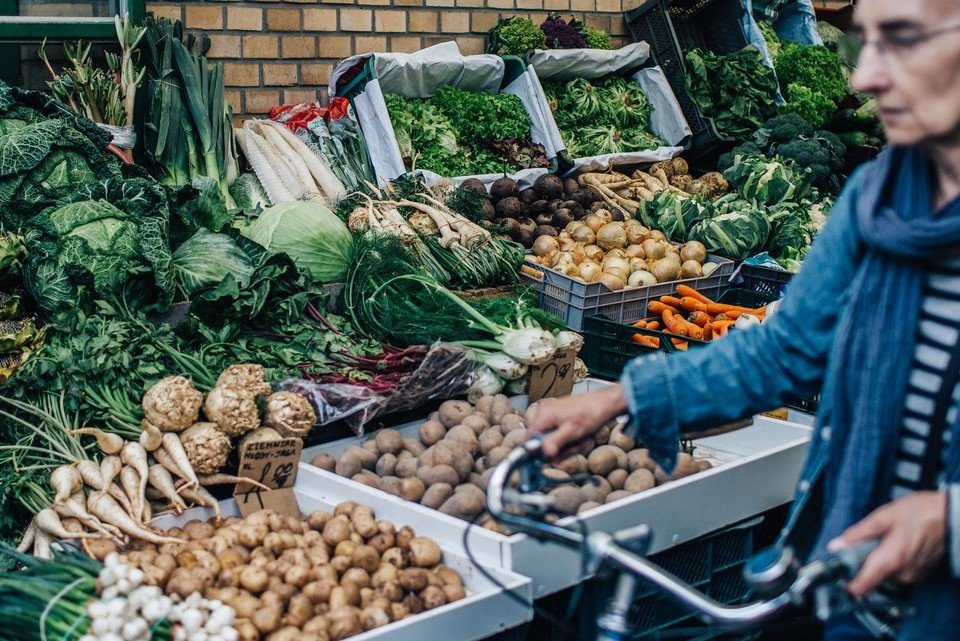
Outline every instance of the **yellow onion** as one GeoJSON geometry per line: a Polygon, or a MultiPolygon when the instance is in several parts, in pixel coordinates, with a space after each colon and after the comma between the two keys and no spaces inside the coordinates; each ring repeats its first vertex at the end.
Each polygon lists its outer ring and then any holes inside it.
{"type": "Polygon", "coordinates": [[[560,249],[563,251],[571,251],[578,244],[572,239],[568,237],[564,238],[559,238],[558,240],[560,249]]]}
{"type": "Polygon", "coordinates": [[[638,258],[642,259],[645,258],[645,253],[641,245],[635,244],[628,245],[624,251],[625,256],[628,258],[638,258]]]}
{"type": "Polygon", "coordinates": [[[611,212],[605,209],[599,209],[593,214],[600,218],[605,222],[603,223],[609,223],[613,221],[613,218],[611,212]]]}
{"type": "Polygon", "coordinates": [[[668,240],[666,236],[662,231],[658,230],[651,230],[649,237],[653,239],[658,240],[666,241],[668,240]]]}
{"type": "Polygon", "coordinates": [[[671,260],[660,259],[653,262],[650,266],[649,272],[661,283],[677,280],[679,277],[680,265],[671,260]]]}
{"type": "Polygon", "coordinates": [[[600,278],[600,282],[604,284],[609,289],[615,291],[622,290],[625,285],[625,281],[618,275],[608,272],[604,272],[600,278]]]}
{"type": "Polygon", "coordinates": [[[679,268],[683,264],[678,253],[667,250],[663,256],[662,260],[669,260],[675,262],[679,268]]]}
{"type": "Polygon", "coordinates": [[[628,280],[628,285],[632,287],[641,286],[649,286],[657,283],[655,276],[648,271],[644,270],[637,270],[631,274],[628,280]]]}
{"type": "Polygon", "coordinates": [[[538,237],[537,237],[532,246],[533,253],[538,256],[546,256],[552,251],[557,250],[561,246],[557,239],[550,236],[543,235],[538,237]]]}
{"type": "Polygon", "coordinates": [[[706,259],[707,252],[705,246],[698,241],[690,241],[683,245],[680,250],[680,255],[683,261],[693,260],[702,264],[706,259]]]}
{"type": "Polygon", "coordinates": [[[595,243],[596,239],[594,230],[586,224],[576,229],[571,234],[571,238],[575,241],[587,245],[591,245],[595,243]]]}
{"type": "Polygon", "coordinates": [[[629,259],[630,272],[643,271],[647,271],[648,266],[645,260],[641,258],[633,258],[629,259]]]}
{"type": "Polygon", "coordinates": [[[694,260],[687,260],[681,265],[680,272],[680,278],[697,278],[702,276],[702,268],[700,263],[694,260]]]}
{"type": "Polygon", "coordinates": [[[625,230],[622,224],[613,222],[607,224],[600,228],[596,235],[598,245],[604,250],[623,249],[627,244],[627,239],[625,230]]]}
{"type": "Polygon", "coordinates": [[[702,272],[703,276],[708,276],[720,266],[716,263],[712,262],[707,262],[702,265],[702,272]]]}
{"type": "Polygon", "coordinates": [[[585,217],[583,221],[590,230],[595,234],[606,224],[611,221],[602,218],[596,212],[585,217]]]}
{"type": "Polygon", "coordinates": [[[574,262],[579,265],[586,260],[586,255],[582,248],[579,244],[575,244],[568,252],[571,256],[574,262]]]}
{"type": "Polygon", "coordinates": [[[571,235],[575,230],[584,226],[583,222],[579,220],[574,220],[565,225],[564,231],[571,235]]]}
{"type": "Polygon", "coordinates": [[[580,278],[588,282],[594,282],[600,279],[602,272],[601,266],[593,260],[584,260],[579,266],[579,271],[578,273],[580,278]]]}
{"type": "Polygon", "coordinates": [[[619,277],[625,284],[630,274],[629,269],[625,269],[619,266],[610,267],[608,266],[602,268],[603,274],[613,274],[619,277]]]}
{"type": "Polygon", "coordinates": [[[626,254],[624,250],[619,248],[615,248],[605,253],[605,259],[616,258],[626,259],[627,258],[626,254]]]}
{"type": "Polygon", "coordinates": [[[598,246],[594,244],[588,244],[583,247],[584,252],[587,257],[588,258],[595,261],[602,260],[604,257],[604,253],[602,249],[598,246]]]}
{"type": "Polygon", "coordinates": [[[604,269],[606,270],[612,267],[625,271],[629,273],[630,269],[630,265],[627,259],[615,256],[611,256],[607,255],[601,263],[604,269]]]}
{"type": "Polygon", "coordinates": [[[652,238],[643,241],[641,246],[644,252],[646,260],[657,260],[663,258],[666,253],[665,243],[652,238]]]}

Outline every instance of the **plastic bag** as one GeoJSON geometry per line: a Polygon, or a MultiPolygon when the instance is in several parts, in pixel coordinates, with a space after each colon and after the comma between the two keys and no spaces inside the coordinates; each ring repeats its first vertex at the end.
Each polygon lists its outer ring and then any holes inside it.
{"type": "Polygon", "coordinates": [[[397,386],[389,392],[377,391],[363,384],[325,383],[296,378],[283,380],[278,388],[304,395],[311,401],[317,414],[317,425],[327,425],[342,420],[358,435],[362,435],[364,426],[377,417],[390,413],[414,409],[436,399],[443,399],[465,394],[477,377],[478,363],[469,357],[469,351],[463,347],[446,343],[436,343],[430,347],[418,365],[402,378],[397,386]]]}

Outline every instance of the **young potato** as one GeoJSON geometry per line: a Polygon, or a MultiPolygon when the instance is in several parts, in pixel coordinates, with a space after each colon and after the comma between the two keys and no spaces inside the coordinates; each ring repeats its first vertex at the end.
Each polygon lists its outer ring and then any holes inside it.
{"type": "Polygon", "coordinates": [[[397,547],[389,549],[382,553],[381,562],[393,565],[399,569],[403,569],[409,566],[409,555],[408,551],[397,547]]]}
{"type": "Polygon", "coordinates": [[[646,469],[652,472],[656,469],[656,464],[649,455],[649,450],[644,448],[630,450],[627,455],[628,459],[628,468],[630,472],[634,472],[639,469],[646,469]]]}
{"type": "Polygon", "coordinates": [[[545,467],[542,471],[543,476],[548,480],[555,482],[560,482],[567,481],[571,478],[569,474],[561,470],[555,468],[545,467]]]}
{"type": "Polygon", "coordinates": [[[438,417],[440,422],[444,427],[449,428],[461,424],[462,420],[473,413],[473,408],[468,402],[453,400],[451,401],[446,401],[439,406],[438,413],[438,417]]]}
{"type": "Polygon", "coordinates": [[[363,537],[368,538],[374,535],[379,531],[373,510],[367,506],[359,505],[350,512],[349,517],[354,531],[363,537]]]}
{"type": "Polygon", "coordinates": [[[651,489],[656,485],[653,473],[645,468],[639,468],[628,476],[624,484],[624,490],[631,493],[636,493],[651,489]]]}
{"type": "Polygon", "coordinates": [[[578,515],[600,506],[603,503],[594,501],[586,501],[580,505],[577,511],[578,515]]]}
{"type": "Polygon", "coordinates": [[[374,438],[369,438],[361,443],[361,448],[366,450],[371,453],[375,456],[377,456],[381,453],[378,447],[374,438]]]}
{"type": "Polygon", "coordinates": [[[434,465],[420,468],[417,472],[417,478],[424,482],[425,486],[430,487],[436,484],[447,484],[454,486],[458,484],[460,479],[458,472],[451,465],[434,465]]]}
{"type": "Polygon", "coordinates": [[[479,448],[479,444],[477,436],[471,427],[463,425],[456,425],[449,430],[443,440],[448,440],[456,443],[465,449],[472,457],[475,456],[479,448]]]}
{"type": "Polygon", "coordinates": [[[473,485],[468,485],[457,486],[453,495],[442,504],[439,509],[440,512],[468,520],[484,511],[486,497],[481,489],[473,485]]]}
{"type": "Polygon", "coordinates": [[[380,531],[375,535],[369,539],[368,544],[376,550],[379,554],[383,554],[387,550],[394,547],[396,539],[394,531],[380,531]]]}
{"type": "Polygon", "coordinates": [[[411,541],[415,536],[413,529],[409,526],[405,525],[398,530],[396,534],[396,539],[397,547],[409,551],[411,541]]]}
{"type": "Polygon", "coordinates": [[[466,597],[466,592],[462,584],[452,584],[446,583],[441,587],[446,603],[451,603],[462,599],[466,597]]]}
{"type": "Polygon", "coordinates": [[[443,439],[446,433],[446,427],[438,421],[427,421],[420,426],[418,434],[420,441],[424,446],[429,447],[443,439]]]}
{"type": "Polygon", "coordinates": [[[376,549],[369,545],[357,545],[351,555],[351,563],[354,568],[358,568],[370,573],[374,572],[380,565],[380,554],[376,549]]]}
{"type": "Polygon", "coordinates": [[[330,472],[335,472],[337,461],[333,456],[328,453],[323,452],[312,458],[310,464],[330,472]]]}
{"type": "Polygon", "coordinates": [[[295,565],[286,571],[284,575],[284,582],[299,589],[309,582],[310,574],[306,564],[295,565]]]}
{"type": "Polygon", "coordinates": [[[411,615],[411,613],[408,607],[405,603],[395,602],[391,603],[390,610],[391,619],[394,621],[399,621],[411,615]]]}
{"type": "Polygon", "coordinates": [[[355,452],[348,451],[343,453],[339,458],[335,466],[335,471],[338,475],[351,478],[360,473],[363,469],[362,460],[355,452]]]}
{"type": "Polygon", "coordinates": [[[329,601],[330,595],[333,588],[337,587],[337,583],[329,581],[313,581],[303,586],[300,593],[307,597],[313,604],[324,603],[329,601]]]}
{"type": "Polygon", "coordinates": [[[358,567],[351,567],[345,571],[341,577],[341,586],[353,583],[359,589],[370,587],[370,576],[368,572],[362,568],[358,567]]]}
{"type": "Polygon", "coordinates": [[[380,479],[378,486],[378,489],[389,494],[396,496],[401,496],[401,480],[398,478],[393,476],[389,476],[380,479]]]}
{"type": "Polygon", "coordinates": [[[479,435],[478,442],[479,450],[483,455],[487,455],[492,450],[502,444],[503,440],[503,436],[501,432],[497,430],[487,430],[479,435]]]}
{"type": "Polygon", "coordinates": [[[586,500],[584,493],[580,488],[570,485],[563,485],[552,490],[547,494],[553,499],[555,509],[560,512],[567,514],[575,514],[580,505],[586,500]]]}
{"type": "Polygon", "coordinates": [[[282,620],[282,609],[280,605],[274,604],[264,605],[257,609],[250,618],[252,623],[254,624],[261,634],[268,634],[280,628],[282,620]]]}
{"type": "Polygon", "coordinates": [[[419,595],[425,610],[431,610],[446,604],[446,598],[444,592],[440,587],[434,586],[427,586],[419,595]]]}
{"type": "Polygon", "coordinates": [[[442,553],[437,543],[433,540],[427,537],[418,536],[413,538],[410,543],[411,559],[416,566],[421,567],[432,567],[440,563],[442,557],[442,553]]]}
{"type": "Polygon", "coordinates": [[[358,458],[363,468],[372,471],[376,463],[377,459],[376,448],[375,443],[373,443],[373,448],[369,449],[362,447],[358,447],[354,445],[347,446],[343,454],[354,453],[358,458]]]}
{"type": "Polygon", "coordinates": [[[585,500],[602,504],[606,497],[613,489],[609,481],[605,478],[601,476],[593,476],[581,487],[585,500]]]}
{"type": "Polygon", "coordinates": [[[398,602],[402,600],[404,596],[404,591],[399,582],[399,570],[395,578],[391,581],[387,581],[379,585],[375,588],[375,592],[378,596],[386,599],[392,602],[398,602]]]}
{"type": "Polygon", "coordinates": [[[349,516],[353,511],[360,504],[355,501],[345,501],[338,504],[334,507],[333,515],[338,516],[342,515],[345,516],[349,516]]]}
{"type": "Polygon", "coordinates": [[[294,626],[298,632],[301,627],[312,617],[313,613],[312,603],[308,597],[302,594],[296,594],[291,597],[287,607],[287,611],[282,623],[286,626],[294,626]]]}
{"type": "Polygon", "coordinates": [[[698,472],[708,471],[706,470],[712,469],[713,465],[709,460],[703,459],[697,461],[698,472]]]}
{"type": "Polygon", "coordinates": [[[225,602],[234,610],[238,618],[248,619],[252,617],[254,612],[259,608],[261,604],[259,599],[245,591],[240,591],[235,597],[225,602]]]}
{"type": "Polygon", "coordinates": [[[527,440],[527,436],[524,430],[513,430],[506,434],[501,444],[502,447],[512,450],[527,440]]]}
{"type": "Polygon", "coordinates": [[[510,452],[510,448],[501,445],[493,448],[485,455],[484,460],[485,467],[489,469],[494,468],[501,462],[503,461],[510,452]]]}
{"type": "Polygon", "coordinates": [[[411,477],[400,480],[400,496],[407,500],[416,502],[421,500],[425,492],[426,487],[423,481],[415,477],[411,477]]]}
{"type": "Polygon", "coordinates": [[[439,509],[442,504],[454,494],[454,486],[446,482],[432,484],[424,493],[421,499],[422,504],[433,509],[439,509]]]}
{"type": "Polygon", "coordinates": [[[260,641],[260,632],[248,617],[234,621],[233,627],[237,632],[237,637],[238,641],[260,641]]]}
{"type": "Polygon", "coordinates": [[[327,630],[329,634],[331,641],[341,641],[346,638],[363,632],[363,628],[360,621],[360,610],[352,606],[342,606],[335,608],[331,608],[330,612],[325,615],[329,622],[327,630]]]}
{"type": "Polygon", "coordinates": [[[475,412],[472,414],[464,418],[461,424],[471,428],[478,437],[487,431],[489,431],[490,423],[484,415],[475,412]]]}
{"type": "Polygon", "coordinates": [[[400,571],[399,576],[399,584],[405,590],[412,592],[419,592],[426,588],[429,584],[429,573],[426,569],[420,568],[408,568],[400,571]]]}
{"type": "Polygon", "coordinates": [[[394,475],[402,479],[416,476],[419,468],[419,461],[411,455],[409,458],[398,460],[397,464],[394,471],[394,475]]]}
{"type": "Polygon", "coordinates": [[[394,475],[398,464],[398,459],[393,453],[384,453],[378,460],[375,469],[376,474],[382,477],[394,475]]]}
{"type": "Polygon", "coordinates": [[[498,425],[502,425],[505,416],[517,414],[517,411],[510,401],[508,397],[502,394],[497,394],[494,399],[489,411],[488,417],[492,424],[498,425]]]}
{"type": "Polygon", "coordinates": [[[387,583],[396,582],[399,576],[399,569],[388,563],[383,563],[377,567],[371,576],[371,586],[375,588],[387,583]]]}
{"type": "Polygon", "coordinates": [[[506,414],[501,419],[499,424],[501,429],[502,434],[506,435],[512,431],[523,430],[525,424],[523,418],[516,414],[506,414]]]}
{"type": "Polygon", "coordinates": [[[379,485],[381,479],[375,474],[368,471],[362,471],[362,472],[351,477],[351,480],[376,489],[379,485]]]}
{"type": "Polygon", "coordinates": [[[616,468],[627,468],[627,456],[625,452],[616,446],[610,445],[601,445],[591,452],[587,460],[589,471],[593,474],[606,476],[616,468]]]}
{"type": "Polygon", "coordinates": [[[629,474],[626,469],[615,469],[607,475],[607,479],[613,490],[622,490],[625,482],[629,474]]]}
{"type": "Polygon", "coordinates": [[[329,545],[334,546],[339,543],[350,538],[351,528],[350,520],[347,516],[340,514],[330,519],[325,525],[323,529],[323,541],[329,545]]]}
{"type": "Polygon", "coordinates": [[[410,453],[414,457],[418,457],[426,449],[423,443],[419,440],[411,438],[403,438],[404,450],[410,453]]]}
{"type": "Polygon", "coordinates": [[[632,493],[622,490],[616,490],[608,494],[604,502],[605,504],[614,502],[632,496],[632,493]]]}
{"type": "Polygon", "coordinates": [[[608,442],[611,445],[617,446],[622,450],[626,452],[633,450],[636,446],[636,441],[625,433],[622,425],[619,424],[612,429],[608,442]]]}
{"type": "Polygon", "coordinates": [[[360,617],[362,626],[365,631],[373,630],[373,629],[390,624],[390,616],[384,608],[370,606],[362,610],[360,617]]]}
{"type": "Polygon", "coordinates": [[[377,448],[381,454],[390,454],[395,455],[404,448],[404,443],[402,435],[395,429],[389,428],[385,428],[377,431],[375,435],[375,440],[377,448]]]}

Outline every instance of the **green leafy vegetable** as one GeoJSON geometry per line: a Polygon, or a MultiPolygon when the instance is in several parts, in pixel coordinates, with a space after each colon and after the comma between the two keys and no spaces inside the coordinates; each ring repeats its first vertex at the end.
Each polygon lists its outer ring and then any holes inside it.
{"type": "Polygon", "coordinates": [[[530,50],[546,48],[546,36],[540,28],[528,19],[516,17],[501,18],[488,34],[487,52],[503,56],[509,55],[518,56],[525,56],[530,50]]]}
{"type": "Polygon", "coordinates": [[[202,228],[192,237],[178,247],[172,256],[171,268],[177,284],[187,297],[201,289],[218,284],[226,278],[234,278],[241,287],[247,286],[254,270],[251,258],[239,248],[233,238],[226,234],[215,233],[202,228]]]}
{"type": "Polygon", "coordinates": [[[583,29],[582,34],[587,48],[609,50],[613,48],[611,35],[604,30],[588,26],[583,29]]]}
{"type": "Polygon", "coordinates": [[[735,260],[741,260],[761,250],[767,242],[771,229],[770,223],[763,211],[746,201],[732,199],[727,195],[718,200],[731,199],[725,203],[716,204],[718,213],[696,224],[690,231],[689,240],[695,240],[703,243],[709,252],[719,254],[735,260]]]}

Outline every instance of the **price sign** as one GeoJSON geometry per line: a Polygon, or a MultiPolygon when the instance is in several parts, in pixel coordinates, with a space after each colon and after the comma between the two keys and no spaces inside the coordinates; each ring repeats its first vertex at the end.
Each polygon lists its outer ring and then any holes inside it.
{"type": "Polygon", "coordinates": [[[569,395],[572,391],[574,380],[574,368],[577,352],[573,349],[568,349],[555,354],[552,360],[540,365],[531,367],[528,391],[529,399],[531,403],[535,402],[544,398],[551,398],[569,395]]]}
{"type": "Polygon", "coordinates": [[[238,476],[252,479],[270,489],[248,484],[238,484],[234,492],[234,497],[243,516],[264,509],[271,509],[281,514],[298,517],[302,515],[293,488],[296,478],[302,446],[302,440],[294,437],[285,439],[248,442],[241,452],[238,476]]]}

